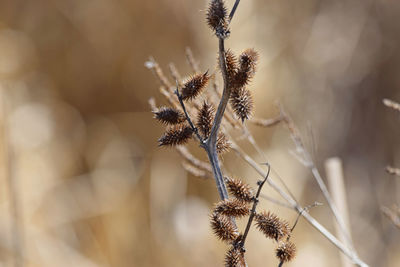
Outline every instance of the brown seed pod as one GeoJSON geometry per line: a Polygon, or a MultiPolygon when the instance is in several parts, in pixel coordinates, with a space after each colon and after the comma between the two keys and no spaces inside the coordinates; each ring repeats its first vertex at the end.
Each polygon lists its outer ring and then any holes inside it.
{"type": "Polygon", "coordinates": [[[265,211],[260,214],[256,214],[255,219],[257,228],[268,238],[269,238],[273,239],[277,241],[280,240],[287,235],[290,231],[289,226],[287,222],[279,219],[276,215],[270,212],[265,212],[265,211]]]}
{"type": "Polygon", "coordinates": [[[240,248],[239,248],[232,246],[227,252],[225,256],[225,267],[244,267],[246,266],[243,252],[241,252],[240,248]]]}
{"type": "Polygon", "coordinates": [[[231,106],[237,116],[244,122],[245,119],[249,119],[252,113],[253,107],[253,99],[250,91],[245,88],[241,88],[235,89],[231,92],[230,101],[231,106]]]}
{"type": "Polygon", "coordinates": [[[208,10],[206,16],[207,23],[211,29],[217,32],[222,28],[226,28],[227,10],[225,6],[224,1],[220,0],[212,0],[209,5],[208,10]]]}
{"type": "Polygon", "coordinates": [[[238,199],[247,202],[252,202],[253,200],[253,192],[249,185],[245,183],[238,179],[234,178],[225,177],[226,185],[227,183],[227,188],[232,195],[238,199]]]}
{"type": "Polygon", "coordinates": [[[186,119],[184,113],[179,110],[173,108],[167,107],[163,107],[158,110],[159,111],[154,112],[154,117],[159,121],[162,123],[167,124],[178,124],[183,123],[186,119]]]}
{"type": "Polygon", "coordinates": [[[208,103],[204,101],[202,106],[198,113],[196,125],[203,137],[204,138],[208,138],[208,137],[210,133],[213,120],[214,116],[214,109],[213,105],[208,103]]]}
{"type": "Polygon", "coordinates": [[[220,239],[223,241],[229,242],[235,240],[238,236],[239,234],[236,227],[233,223],[231,219],[228,217],[217,213],[213,213],[211,216],[211,226],[215,235],[220,239]]]}
{"type": "Polygon", "coordinates": [[[197,74],[191,77],[185,82],[183,86],[181,95],[183,100],[189,100],[194,98],[200,94],[203,89],[207,84],[210,78],[208,71],[203,74],[197,74]]]}
{"type": "Polygon", "coordinates": [[[215,207],[214,209],[214,213],[216,213],[227,216],[237,217],[241,217],[249,215],[250,210],[249,209],[249,204],[238,199],[234,198],[230,198],[219,202],[215,207]]]}
{"type": "Polygon", "coordinates": [[[166,131],[163,136],[159,138],[158,143],[159,141],[159,146],[172,146],[185,144],[192,136],[193,132],[192,128],[185,124],[179,124],[181,125],[176,125],[166,131]]]}
{"type": "Polygon", "coordinates": [[[239,57],[239,67],[235,76],[233,84],[233,87],[238,88],[240,88],[248,84],[254,76],[256,71],[256,67],[258,59],[258,53],[253,49],[246,49],[239,57]]]}
{"type": "Polygon", "coordinates": [[[237,59],[232,50],[228,49],[225,53],[225,57],[226,65],[228,80],[229,84],[232,85],[234,83],[235,77],[237,73],[238,66],[237,59]]]}
{"type": "Polygon", "coordinates": [[[231,148],[231,144],[226,136],[222,133],[221,132],[218,136],[216,146],[216,150],[218,154],[222,154],[226,152],[231,148]]]}
{"type": "Polygon", "coordinates": [[[296,248],[295,244],[289,241],[287,241],[279,244],[278,248],[276,250],[276,255],[278,259],[282,262],[288,262],[295,258],[296,252],[296,248]]]}

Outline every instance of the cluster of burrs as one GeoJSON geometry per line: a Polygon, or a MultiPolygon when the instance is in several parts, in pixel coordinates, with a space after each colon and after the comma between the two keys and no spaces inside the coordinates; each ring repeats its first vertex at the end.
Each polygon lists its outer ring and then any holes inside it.
{"type": "Polygon", "coordinates": [[[231,245],[225,256],[225,267],[238,267],[245,266],[244,253],[245,253],[244,244],[253,219],[255,220],[256,228],[268,238],[277,242],[278,246],[276,250],[276,256],[279,260],[281,264],[290,261],[295,257],[296,249],[295,245],[290,240],[292,230],[289,226],[288,222],[280,218],[272,212],[267,211],[257,212],[256,209],[261,188],[265,181],[259,181],[259,189],[256,194],[250,186],[239,179],[233,178],[225,178],[225,179],[231,198],[221,201],[215,205],[213,212],[210,217],[211,222],[211,226],[215,235],[221,240],[231,245]],[[240,233],[234,219],[240,219],[245,217],[249,219],[244,233],[240,233]]]}

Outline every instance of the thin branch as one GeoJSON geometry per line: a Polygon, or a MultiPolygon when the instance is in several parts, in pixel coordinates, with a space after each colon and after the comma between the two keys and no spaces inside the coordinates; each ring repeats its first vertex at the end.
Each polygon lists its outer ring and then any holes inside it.
{"type": "MultiPolygon", "coordinates": [[[[331,196],[314,162],[305,147],[298,130],[291,118],[283,109],[281,105],[281,113],[284,118],[284,121],[288,128],[292,138],[295,144],[297,151],[302,157],[305,161],[305,166],[309,168],[318,185],[326,200],[340,228],[348,243],[348,244],[352,244],[351,243],[348,231],[346,230],[346,226],[342,217],[333,201],[331,196]]],[[[355,252],[353,248],[351,249],[355,252]]]]}
{"type": "Polygon", "coordinates": [[[266,175],[263,180],[259,180],[257,183],[258,185],[258,189],[256,194],[253,200],[253,204],[248,221],[248,222],[246,226],[245,231],[241,240],[240,243],[242,250],[244,250],[244,248],[245,242],[251,226],[253,220],[256,213],[256,208],[259,201],[259,197],[263,186],[267,180],[269,176],[270,170],[270,165],[267,163],[266,163],[268,170],[266,175]]]}
{"type": "Polygon", "coordinates": [[[200,71],[198,62],[195,59],[193,55],[193,53],[190,47],[186,47],[185,52],[187,60],[191,68],[194,73],[199,73],[200,71]]]}
{"type": "Polygon", "coordinates": [[[299,213],[297,217],[295,222],[290,230],[290,232],[294,232],[293,231],[295,228],[298,222],[300,217],[302,216],[303,212],[307,212],[312,208],[318,206],[322,206],[323,204],[318,202],[314,202],[314,203],[303,208],[299,213]]]}
{"type": "Polygon", "coordinates": [[[185,161],[184,160],[181,164],[184,169],[191,174],[195,176],[200,178],[207,179],[211,178],[211,175],[207,172],[198,168],[195,166],[185,161]]]}
{"type": "Polygon", "coordinates": [[[224,87],[222,97],[218,107],[210,133],[210,135],[207,141],[207,144],[211,147],[215,146],[217,140],[217,136],[220,125],[230,96],[231,90],[228,84],[228,82],[227,75],[228,77],[225,58],[224,38],[219,38],[219,57],[220,67],[222,74],[224,83],[224,87]]]}
{"type": "Polygon", "coordinates": [[[178,81],[179,86],[181,86],[181,85],[180,81],[182,80],[181,76],[176,67],[174,63],[169,63],[169,65],[168,65],[171,76],[175,79],[174,80],[178,81]]]}
{"type": "Polygon", "coordinates": [[[253,118],[249,121],[252,123],[258,126],[265,127],[270,127],[274,126],[283,121],[283,117],[279,115],[280,116],[278,116],[274,118],[269,119],[253,118]]]}
{"type": "Polygon", "coordinates": [[[187,111],[181,95],[179,92],[178,83],[176,88],[175,93],[177,96],[183,111],[186,117],[186,119],[193,131],[196,135],[200,142],[200,146],[204,146],[204,141],[200,134],[199,134],[198,130],[194,125],[191,120],[189,115],[187,111]]]}
{"type": "Polygon", "coordinates": [[[176,149],[185,160],[196,167],[207,172],[212,173],[212,169],[210,165],[210,164],[200,160],[194,156],[193,155],[185,146],[177,146],[176,149]]]}
{"type": "Polygon", "coordinates": [[[232,9],[229,15],[229,22],[231,22],[238,6],[240,2],[240,0],[236,0],[232,9]]]}
{"type": "Polygon", "coordinates": [[[168,79],[163,72],[159,65],[155,60],[153,57],[150,57],[148,61],[145,62],[145,67],[154,71],[154,73],[159,80],[162,85],[168,88],[172,87],[172,85],[169,81],[168,79]]]}
{"type": "Polygon", "coordinates": [[[285,208],[292,209],[294,208],[292,206],[288,204],[278,200],[270,197],[264,194],[260,194],[260,197],[272,203],[285,208]]]}

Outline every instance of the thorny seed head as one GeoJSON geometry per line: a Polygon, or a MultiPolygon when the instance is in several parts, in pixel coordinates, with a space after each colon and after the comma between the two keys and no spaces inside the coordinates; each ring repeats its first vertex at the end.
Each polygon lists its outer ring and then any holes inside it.
{"type": "Polygon", "coordinates": [[[192,99],[199,95],[203,89],[207,84],[210,78],[208,71],[203,74],[197,74],[189,78],[184,84],[182,90],[182,99],[185,100],[192,99]]]}
{"type": "Polygon", "coordinates": [[[251,188],[248,184],[242,182],[240,179],[234,178],[225,177],[226,184],[229,191],[233,196],[240,200],[247,202],[252,202],[253,200],[253,192],[251,188]]]}
{"type": "Polygon", "coordinates": [[[237,116],[244,122],[244,120],[249,119],[252,113],[253,107],[253,99],[250,91],[245,88],[241,88],[235,89],[231,92],[230,101],[231,106],[237,116]]]}
{"type": "Polygon", "coordinates": [[[265,212],[265,211],[260,214],[256,214],[255,219],[257,228],[268,238],[269,238],[273,239],[277,241],[282,239],[284,237],[290,232],[289,225],[286,221],[281,220],[274,214],[270,212],[265,212]]]}
{"type": "Polygon", "coordinates": [[[167,107],[163,107],[158,110],[159,111],[154,112],[154,117],[159,121],[162,123],[167,124],[178,124],[183,123],[186,119],[184,113],[179,110],[173,108],[167,107]]]}
{"type": "Polygon", "coordinates": [[[227,73],[229,85],[232,85],[233,82],[237,73],[238,64],[237,63],[237,59],[232,50],[228,49],[225,53],[225,57],[227,73]]]}
{"type": "Polygon", "coordinates": [[[239,248],[232,246],[227,252],[225,256],[225,267],[244,267],[246,266],[244,258],[244,254],[239,248]]]}
{"type": "Polygon", "coordinates": [[[248,203],[247,203],[235,198],[231,198],[219,202],[215,207],[214,209],[214,213],[215,213],[227,216],[237,217],[241,217],[249,215],[249,210],[248,203]]]}
{"type": "Polygon", "coordinates": [[[188,140],[192,137],[193,131],[191,127],[185,124],[180,124],[172,127],[165,132],[164,135],[159,138],[158,143],[159,141],[159,146],[170,146],[181,145],[187,143],[188,140]]]}
{"type": "Polygon", "coordinates": [[[258,53],[253,49],[246,49],[239,57],[239,66],[232,85],[235,88],[239,88],[243,87],[249,83],[254,76],[256,71],[256,67],[258,59],[258,53]]]}
{"type": "Polygon", "coordinates": [[[230,242],[234,240],[238,237],[239,234],[236,227],[233,223],[231,219],[231,218],[228,217],[217,213],[213,213],[211,216],[211,226],[214,233],[217,237],[223,241],[230,242]]]}
{"type": "Polygon", "coordinates": [[[228,152],[231,147],[231,144],[228,139],[223,133],[219,133],[218,136],[216,146],[216,150],[218,154],[222,154],[228,152]]]}
{"type": "Polygon", "coordinates": [[[218,37],[225,37],[230,33],[227,29],[228,25],[227,20],[227,10],[226,8],[223,0],[212,0],[209,5],[208,10],[206,16],[207,23],[211,29],[215,32],[218,37]]]}
{"type": "Polygon", "coordinates": [[[210,133],[214,116],[214,109],[213,105],[208,103],[204,101],[202,106],[198,113],[196,125],[203,137],[204,138],[208,138],[208,137],[210,133]]]}
{"type": "Polygon", "coordinates": [[[276,255],[278,259],[282,262],[288,262],[292,260],[295,257],[296,253],[296,248],[295,244],[289,241],[287,241],[279,244],[278,248],[276,250],[276,255]]]}

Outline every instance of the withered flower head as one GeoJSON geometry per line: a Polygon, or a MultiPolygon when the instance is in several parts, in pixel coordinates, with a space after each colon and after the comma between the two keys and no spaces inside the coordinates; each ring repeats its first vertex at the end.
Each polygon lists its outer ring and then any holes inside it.
{"type": "Polygon", "coordinates": [[[198,113],[196,125],[200,132],[204,138],[208,138],[208,137],[210,133],[213,120],[214,116],[214,109],[213,105],[208,103],[204,101],[202,106],[198,113]]]}
{"type": "Polygon", "coordinates": [[[245,216],[249,214],[249,210],[248,203],[245,202],[235,198],[231,198],[219,202],[215,207],[214,209],[214,213],[216,213],[228,216],[237,217],[241,217],[245,216]]]}
{"type": "Polygon", "coordinates": [[[242,52],[239,58],[239,62],[240,68],[241,70],[246,71],[253,73],[254,73],[256,69],[256,65],[258,61],[259,56],[257,52],[253,49],[247,49],[243,52],[242,52]]]}
{"type": "Polygon", "coordinates": [[[229,191],[233,196],[240,200],[247,202],[252,202],[253,200],[253,192],[249,185],[245,183],[243,183],[240,179],[225,177],[226,184],[229,191]]]}
{"type": "Polygon", "coordinates": [[[239,234],[236,227],[233,223],[231,219],[228,217],[217,213],[213,213],[211,216],[211,226],[215,235],[223,241],[225,241],[229,242],[235,240],[238,236],[239,234]]]}
{"type": "Polygon", "coordinates": [[[222,31],[225,30],[227,24],[226,19],[227,21],[227,10],[226,8],[223,0],[212,0],[209,5],[208,10],[206,16],[207,23],[211,29],[215,31],[217,33],[222,31]]]}
{"type": "Polygon", "coordinates": [[[167,107],[163,107],[158,110],[159,111],[154,112],[155,118],[162,123],[169,124],[178,124],[184,122],[186,119],[184,113],[179,110],[173,108],[167,107]]]}
{"type": "Polygon", "coordinates": [[[197,74],[188,79],[184,84],[182,90],[182,99],[185,100],[192,99],[199,95],[203,89],[207,84],[210,78],[208,71],[203,74],[197,74]]]}
{"type": "Polygon", "coordinates": [[[238,66],[236,57],[232,51],[233,50],[228,49],[225,53],[225,57],[228,80],[230,85],[233,83],[236,75],[238,66]]]}
{"type": "Polygon", "coordinates": [[[240,88],[248,84],[254,76],[256,71],[256,67],[258,59],[258,53],[253,49],[246,49],[239,57],[239,66],[233,82],[233,87],[238,88],[240,88]]]}
{"type": "Polygon", "coordinates": [[[216,150],[218,154],[222,154],[226,152],[231,148],[231,144],[228,139],[223,133],[219,133],[218,136],[216,146],[216,150]]]}
{"type": "Polygon", "coordinates": [[[260,214],[256,214],[255,219],[257,228],[267,237],[273,239],[277,241],[282,239],[284,237],[290,232],[289,226],[287,222],[279,219],[276,215],[270,212],[265,212],[265,211],[260,214]]]}
{"type": "Polygon", "coordinates": [[[192,128],[185,124],[179,124],[181,125],[176,125],[166,131],[163,136],[159,138],[158,143],[159,141],[159,146],[172,146],[185,144],[192,136],[193,132],[192,128]]]}
{"type": "Polygon", "coordinates": [[[240,249],[233,246],[228,250],[228,251],[225,256],[225,267],[245,267],[246,265],[244,260],[244,256],[240,249]]]}
{"type": "Polygon", "coordinates": [[[296,248],[295,244],[289,241],[285,242],[283,242],[279,244],[278,248],[276,250],[276,255],[278,259],[282,262],[288,262],[292,260],[295,257],[296,253],[296,248]]]}
{"type": "Polygon", "coordinates": [[[241,88],[235,89],[231,92],[230,101],[232,108],[237,116],[244,122],[245,119],[249,119],[252,113],[253,107],[253,99],[250,91],[245,88],[241,88]]]}

